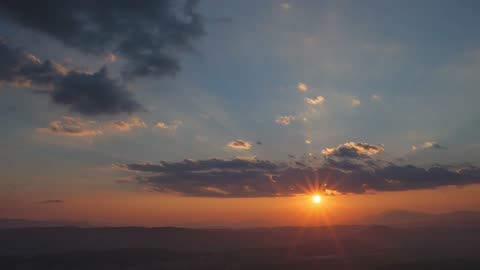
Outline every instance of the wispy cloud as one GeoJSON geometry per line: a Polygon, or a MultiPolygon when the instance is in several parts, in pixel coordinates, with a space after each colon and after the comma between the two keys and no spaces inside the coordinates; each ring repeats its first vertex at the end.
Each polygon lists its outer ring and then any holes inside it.
{"type": "Polygon", "coordinates": [[[172,131],[176,131],[179,127],[183,125],[183,121],[179,120],[173,120],[171,123],[159,122],[154,126],[157,128],[163,130],[172,131]]]}
{"type": "Polygon", "coordinates": [[[133,129],[134,128],[143,127],[147,127],[147,125],[144,121],[137,117],[131,117],[126,120],[118,120],[109,122],[107,125],[111,130],[114,130],[120,132],[127,132],[133,129]]]}
{"type": "Polygon", "coordinates": [[[289,3],[282,3],[281,2],[280,7],[284,12],[285,10],[285,12],[290,10],[291,6],[289,3]]]}
{"type": "Polygon", "coordinates": [[[371,97],[371,100],[375,102],[381,102],[382,100],[382,99],[379,95],[375,94],[374,93],[371,97]]]}
{"type": "Polygon", "coordinates": [[[36,131],[40,133],[55,135],[59,136],[76,137],[91,138],[107,134],[120,133],[131,131],[132,129],[137,128],[148,127],[140,118],[134,117],[127,118],[126,120],[119,120],[98,122],[92,120],[88,120],[78,117],[62,116],[60,120],[51,121],[47,127],[41,128],[37,128],[36,131]]]}
{"type": "Polygon", "coordinates": [[[282,116],[278,116],[275,120],[276,123],[280,125],[284,125],[284,126],[292,124],[290,123],[295,120],[295,116],[289,115],[284,115],[282,116]]]}
{"type": "Polygon", "coordinates": [[[316,96],[318,97],[311,99],[313,98],[306,98],[304,99],[306,104],[313,105],[322,105],[324,102],[325,98],[322,96],[316,96]]]}
{"type": "Polygon", "coordinates": [[[362,103],[361,102],[358,98],[352,97],[351,100],[351,105],[354,107],[358,106],[362,103]]]}
{"type": "Polygon", "coordinates": [[[305,92],[309,90],[309,88],[307,84],[300,82],[297,85],[297,89],[300,91],[305,92]]]}

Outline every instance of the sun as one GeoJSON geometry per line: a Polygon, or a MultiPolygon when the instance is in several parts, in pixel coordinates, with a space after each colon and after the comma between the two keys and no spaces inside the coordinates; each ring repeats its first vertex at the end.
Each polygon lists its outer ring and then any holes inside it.
{"type": "Polygon", "coordinates": [[[313,195],[312,199],[313,203],[318,204],[322,201],[322,199],[320,195],[313,195]]]}

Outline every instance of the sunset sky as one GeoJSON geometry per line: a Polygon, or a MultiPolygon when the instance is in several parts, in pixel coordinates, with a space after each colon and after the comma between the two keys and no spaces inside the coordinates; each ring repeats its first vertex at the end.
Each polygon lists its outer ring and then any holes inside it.
{"type": "Polygon", "coordinates": [[[366,216],[393,209],[433,212],[480,209],[480,46],[478,1],[273,1],[234,1],[212,0],[194,1],[116,1],[111,4],[70,0],[35,6],[21,0],[0,2],[0,218],[20,218],[36,220],[72,220],[101,225],[190,226],[265,226],[355,222],[366,216]],[[323,197],[319,204],[312,204],[313,193],[323,197]]]}

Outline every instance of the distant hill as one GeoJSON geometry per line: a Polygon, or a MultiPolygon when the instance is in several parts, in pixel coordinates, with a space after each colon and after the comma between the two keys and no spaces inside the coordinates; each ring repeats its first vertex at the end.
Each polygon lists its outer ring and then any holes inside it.
{"type": "Polygon", "coordinates": [[[428,226],[437,225],[451,226],[456,225],[461,226],[480,225],[480,212],[466,211],[461,211],[437,214],[426,213],[402,210],[390,210],[365,218],[358,223],[363,224],[388,225],[424,225],[428,226]]]}
{"type": "Polygon", "coordinates": [[[55,227],[89,227],[92,225],[85,222],[68,221],[62,220],[45,220],[41,221],[39,220],[17,219],[0,219],[0,229],[6,229],[27,228],[31,228],[36,227],[34,228],[55,227]]]}

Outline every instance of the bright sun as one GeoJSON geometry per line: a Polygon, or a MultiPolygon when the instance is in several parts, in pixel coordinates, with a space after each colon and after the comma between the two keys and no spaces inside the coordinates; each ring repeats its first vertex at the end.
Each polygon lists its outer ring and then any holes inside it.
{"type": "Polygon", "coordinates": [[[318,195],[313,195],[312,199],[313,203],[317,204],[321,202],[322,198],[318,195]]]}

